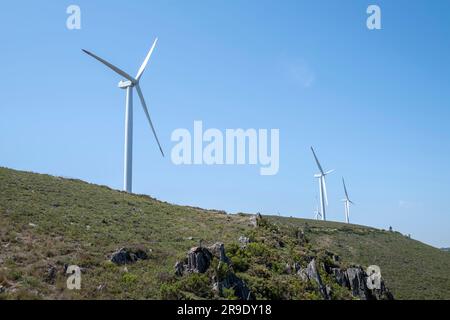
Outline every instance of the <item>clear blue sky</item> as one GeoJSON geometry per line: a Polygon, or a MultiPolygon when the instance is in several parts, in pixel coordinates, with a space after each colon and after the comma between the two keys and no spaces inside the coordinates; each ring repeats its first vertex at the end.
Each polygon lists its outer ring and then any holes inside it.
{"type": "Polygon", "coordinates": [[[312,218],[318,189],[313,174],[317,172],[309,147],[314,145],[324,168],[337,170],[328,179],[330,205],[328,211],[329,220],[343,221],[341,176],[345,176],[351,197],[356,204],[351,210],[351,222],[387,229],[391,225],[394,229],[435,246],[450,246],[450,125],[450,1],[255,1],[76,1],[13,1],[3,3],[0,13],[1,69],[0,166],[76,178],[121,189],[123,160],[124,92],[116,87],[120,77],[81,52],[81,48],[90,49],[134,75],[154,38],[159,36],[159,42],[141,84],[167,155],[173,146],[169,135],[177,128],[192,128],[194,120],[203,120],[204,126],[218,128],[280,128],[280,170],[277,176],[260,176],[258,166],[176,166],[160,155],[140,106],[135,107],[134,191],[174,203],[221,209],[231,212],[258,212],[312,218]],[[377,3],[382,9],[382,31],[369,31],[366,27],[366,7],[377,3]],[[74,3],[81,7],[82,30],[66,29],[66,7],[74,3]]]}

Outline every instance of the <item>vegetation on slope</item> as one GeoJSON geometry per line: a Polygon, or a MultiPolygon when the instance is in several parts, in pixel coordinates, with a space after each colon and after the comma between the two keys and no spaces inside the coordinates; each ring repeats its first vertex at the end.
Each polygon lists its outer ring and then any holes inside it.
{"type": "MultiPolygon", "coordinates": [[[[295,300],[316,300],[321,299],[350,300],[355,298],[348,288],[339,285],[335,279],[326,272],[324,265],[331,267],[340,267],[339,262],[333,260],[334,255],[324,250],[318,252],[312,248],[301,230],[293,227],[277,227],[263,218],[259,218],[257,227],[247,230],[240,243],[231,243],[225,251],[221,260],[213,257],[211,265],[203,272],[186,272],[182,275],[174,276],[162,287],[162,297],[166,299],[220,299],[295,300]],[[312,260],[319,273],[312,276],[318,278],[301,279],[298,273],[299,269],[305,271],[312,260]],[[218,283],[225,283],[225,288],[218,283]],[[325,288],[329,288],[326,294],[325,288]]],[[[191,261],[198,261],[199,256],[195,256],[191,261]]]]}
{"type": "Polygon", "coordinates": [[[399,233],[366,227],[335,222],[324,223],[320,221],[286,218],[271,217],[272,222],[283,225],[291,225],[305,228],[313,246],[318,249],[325,248],[332,251],[341,256],[343,261],[350,265],[355,263],[366,266],[373,265],[378,265],[388,288],[392,291],[396,299],[450,299],[450,257],[440,250],[410,238],[399,233]]]}
{"type": "MultiPolygon", "coordinates": [[[[160,299],[168,292],[162,289],[173,281],[175,262],[184,258],[188,250],[203,240],[203,244],[212,244],[218,241],[223,242],[240,276],[246,280],[256,293],[265,291],[269,285],[274,298],[287,292],[296,293],[288,298],[316,298],[312,292],[301,288],[297,291],[285,289],[293,285],[285,279],[276,263],[262,269],[255,261],[268,253],[270,258],[277,262],[279,254],[285,261],[289,255],[289,245],[280,249],[260,240],[265,235],[255,234],[246,215],[227,215],[219,212],[173,205],[142,195],[132,195],[79,181],[0,168],[0,298],[54,298],[61,299],[82,298],[105,299],[160,299]],[[110,254],[120,248],[133,246],[142,248],[149,253],[149,259],[125,266],[118,266],[109,261],[110,254]],[[66,287],[67,276],[63,270],[69,265],[79,265],[82,269],[82,289],[70,291],[66,287]],[[237,244],[241,235],[253,236],[257,241],[249,256],[241,252],[237,244]]],[[[450,254],[397,234],[359,226],[299,219],[272,217],[270,221],[279,228],[281,233],[288,232],[288,228],[302,228],[310,242],[305,248],[318,254],[327,250],[337,253],[345,263],[367,265],[375,264],[379,265],[388,286],[396,298],[450,298],[450,254]]],[[[201,285],[203,279],[196,279],[191,285],[201,285]]]]}

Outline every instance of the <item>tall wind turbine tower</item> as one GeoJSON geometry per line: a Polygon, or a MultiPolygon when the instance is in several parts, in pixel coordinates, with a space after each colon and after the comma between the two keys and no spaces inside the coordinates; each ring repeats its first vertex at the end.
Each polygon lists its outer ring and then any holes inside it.
{"type": "Polygon", "coordinates": [[[346,187],[344,178],[342,178],[343,185],[345,194],[345,199],[341,200],[344,202],[345,215],[346,223],[351,223],[349,222],[350,208],[350,204],[354,204],[349,198],[348,193],[346,187]]]}
{"type": "Polygon", "coordinates": [[[326,207],[328,204],[325,176],[333,172],[335,170],[330,170],[326,172],[323,169],[317,157],[313,148],[311,147],[312,152],[314,156],[316,163],[319,169],[320,173],[314,175],[314,177],[318,178],[319,180],[319,185],[320,201],[322,220],[326,222],[326,207]]]}
{"type": "Polygon", "coordinates": [[[156,38],[141,66],[138,71],[136,77],[133,77],[127,73],[91,52],[82,49],[82,51],[99,61],[120,75],[125,78],[125,80],[121,80],[118,85],[121,89],[126,90],[125,119],[125,133],[124,156],[124,179],[123,190],[130,193],[132,192],[132,154],[133,144],[132,146],[133,138],[133,90],[135,88],[139,97],[144,111],[162,155],[164,158],[164,154],[149,114],[139,82],[155,47],[158,39],[156,38]]]}

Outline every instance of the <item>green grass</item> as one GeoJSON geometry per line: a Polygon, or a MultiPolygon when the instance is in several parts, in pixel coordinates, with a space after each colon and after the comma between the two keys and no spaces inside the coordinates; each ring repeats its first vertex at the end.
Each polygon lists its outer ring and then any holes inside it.
{"type": "Polygon", "coordinates": [[[270,217],[274,223],[284,225],[293,225],[309,229],[308,235],[311,240],[311,244],[318,249],[325,248],[339,255],[346,264],[359,264],[364,266],[377,265],[381,268],[381,273],[396,299],[450,299],[450,255],[443,251],[407,237],[397,232],[392,232],[356,225],[349,225],[341,223],[288,218],[270,217]]]}
{"type": "MultiPolygon", "coordinates": [[[[281,285],[299,291],[305,289],[282,274],[275,274],[278,267],[272,265],[270,281],[263,280],[267,270],[256,264],[258,257],[272,257],[275,253],[262,246],[252,245],[250,258],[240,255],[236,247],[239,236],[254,233],[247,215],[227,215],[220,212],[173,205],[142,195],[132,195],[77,180],[73,180],[0,168],[0,284],[8,288],[7,293],[0,294],[0,298],[25,299],[75,299],[160,299],[171,290],[165,285],[173,280],[175,262],[185,257],[187,251],[201,240],[207,245],[222,241],[237,266],[239,275],[262,288],[269,285],[277,288],[281,285]],[[150,251],[149,258],[128,266],[117,266],[108,261],[109,255],[117,249],[132,246],[142,247],[150,251]],[[66,290],[66,276],[63,272],[65,265],[79,265],[82,269],[82,290],[66,290]],[[47,274],[50,265],[59,270],[55,279],[49,280],[47,274]]],[[[367,265],[375,264],[381,267],[382,274],[395,297],[405,299],[450,299],[450,254],[397,234],[365,227],[328,222],[276,217],[271,217],[270,221],[279,227],[280,231],[288,233],[293,228],[303,228],[309,241],[310,250],[318,251],[327,249],[339,254],[345,263],[367,265]]],[[[288,246],[277,251],[277,259],[286,259],[290,256],[292,247],[288,246]]],[[[291,298],[318,298],[312,294],[303,291],[291,298]]]]}

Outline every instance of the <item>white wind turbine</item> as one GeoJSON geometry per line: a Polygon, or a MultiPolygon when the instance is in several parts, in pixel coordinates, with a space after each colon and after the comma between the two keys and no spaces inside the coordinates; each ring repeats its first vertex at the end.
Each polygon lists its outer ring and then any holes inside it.
{"type": "MultiPolygon", "coordinates": [[[[317,220],[321,220],[322,216],[320,210],[319,205],[317,205],[316,210],[314,212],[314,219],[317,220]]],[[[317,198],[316,196],[316,200],[317,202],[317,198]]]]}
{"type": "Polygon", "coordinates": [[[316,210],[314,212],[314,219],[316,220],[320,220],[322,216],[320,212],[319,206],[317,206],[316,210]]]}
{"type": "Polygon", "coordinates": [[[110,63],[89,51],[82,49],[82,51],[99,61],[126,79],[127,80],[121,80],[118,85],[120,89],[126,89],[126,101],[125,124],[125,136],[124,159],[124,183],[123,190],[132,193],[132,154],[133,120],[133,88],[135,88],[139,97],[144,111],[162,155],[163,157],[164,155],[163,151],[152,122],[140,87],[139,82],[155,47],[158,39],[156,38],[152,46],[137,73],[136,77],[132,77],[127,73],[110,63]]]}
{"type": "Polygon", "coordinates": [[[326,187],[325,176],[333,172],[335,170],[330,170],[326,172],[323,170],[313,148],[311,146],[311,149],[320,172],[319,174],[316,174],[313,176],[319,179],[320,202],[321,207],[321,211],[322,220],[326,222],[326,207],[328,204],[327,192],[326,187]]]}
{"type": "Polygon", "coordinates": [[[350,204],[354,204],[349,198],[348,193],[346,187],[344,178],[342,178],[343,185],[345,194],[345,199],[341,200],[344,202],[344,206],[345,212],[346,223],[349,223],[350,208],[350,204]]]}

